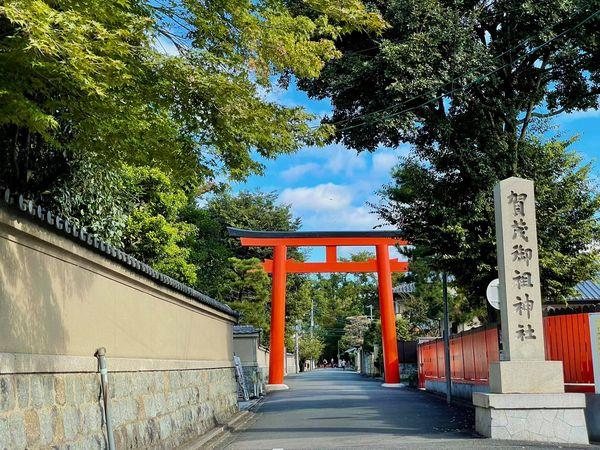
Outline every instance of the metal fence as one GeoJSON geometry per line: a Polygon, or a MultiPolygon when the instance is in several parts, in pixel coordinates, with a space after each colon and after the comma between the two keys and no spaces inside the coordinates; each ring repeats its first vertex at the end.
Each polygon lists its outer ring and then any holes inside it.
{"type": "MultiPolygon", "coordinates": [[[[544,317],[544,327],[546,354],[548,360],[563,360],[565,386],[566,392],[593,392],[594,388],[592,357],[588,313],[557,315],[544,317]]],[[[450,343],[451,371],[452,381],[476,384],[488,384],[489,374],[489,362],[499,361],[498,329],[495,324],[465,332],[452,336],[450,343]]],[[[425,387],[426,380],[445,380],[445,375],[443,339],[437,339],[419,344],[418,348],[419,378],[419,387],[425,387]]]]}

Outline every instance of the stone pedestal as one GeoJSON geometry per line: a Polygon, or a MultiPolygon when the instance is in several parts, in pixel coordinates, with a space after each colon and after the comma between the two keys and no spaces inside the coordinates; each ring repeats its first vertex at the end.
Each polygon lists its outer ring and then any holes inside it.
{"type": "Polygon", "coordinates": [[[495,439],[580,444],[589,444],[586,422],[584,411],[586,403],[584,394],[568,393],[544,394],[499,394],[473,393],[473,403],[476,408],[476,431],[481,435],[495,439]]]}
{"type": "Polygon", "coordinates": [[[271,392],[284,390],[288,390],[290,388],[285,384],[266,384],[265,389],[267,393],[271,392]]]}
{"type": "Polygon", "coordinates": [[[563,366],[562,361],[502,361],[490,363],[489,374],[490,388],[490,392],[495,393],[513,394],[514,393],[560,393],[564,392],[564,383],[563,366]]]}

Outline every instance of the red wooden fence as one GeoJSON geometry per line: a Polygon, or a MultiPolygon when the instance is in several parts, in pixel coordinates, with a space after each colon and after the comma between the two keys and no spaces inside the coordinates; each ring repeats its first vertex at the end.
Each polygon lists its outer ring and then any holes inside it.
{"type": "MultiPolygon", "coordinates": [[[[452,379],[456,381],[483,384],[488,384],[489,362],[499,361],[498,342],[498,332],[496,326],[488,326],[467,331],[454,336],[450,339],[450,350],[452,379]]],[[[418,348],[419,366],[419,387],[425,387],[425,380],[443,380],[445,369],[444,347],[442,338],[420,344],[418,348]]]]}
{"type": "MultiPolygon", "coordinates": [[[[546,356],[547,360],[563,360],[565,387],[566,392],[593,392],[594,388],[591,346],[588,313],[549,316],[544,318],[544,325],[546,356]]],[[[488,384],[489,370],[489,362],[499,361],[498,338],[498,331],[495,325],[475,329],[452,336],[450,343],[451,371],[453,381],[467,383],[488,384]]],[[[419,375],[419,387],[424,387],[427,380],[445,380],[445,369],[443,339],[437,339],[419,344],[418,349],[419,375]]]]}
{"type": "Polygon", "coordinates": [[[589,313],[580,313],[578,314],[556,315],[544,317],[544,327],[546,354],[546,359],[563,361],[565,388],[566,392],[594,392],[594,381],[589,319],[589,313]]]}

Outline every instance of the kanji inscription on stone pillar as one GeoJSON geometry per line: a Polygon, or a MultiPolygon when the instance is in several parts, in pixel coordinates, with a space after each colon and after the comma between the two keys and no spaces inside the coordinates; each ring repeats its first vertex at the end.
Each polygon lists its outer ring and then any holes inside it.
{"type": "Polygon", "coordinates": [[[502,322],[503,360],[518,361],[541,361],[545,360],[542,306],[539,269],[534,190],[534,183],[530,180],[513,177],[504,180],[497,184],[494,190],[495,214],[498,261],[500,305],[502,322]]]}

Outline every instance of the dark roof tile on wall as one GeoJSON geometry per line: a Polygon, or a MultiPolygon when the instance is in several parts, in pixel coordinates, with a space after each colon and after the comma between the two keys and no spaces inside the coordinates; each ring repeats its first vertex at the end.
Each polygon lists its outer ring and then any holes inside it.
{"type": "Polygon", "coordinates": [[[26,216],[31,220],[43,227],[63,237],[67,238],[81,246],[101,254],[105,257],[127,267],[131,270],[162,285],[175,290],[198,302],[237,318],[239,317],[239,313],[228,306],[178,281],[173,278],[158,271],[119,249],[105,242],[100,238],[92,233],[87,232],[86,227],[79,227],[57,214],[47,209],[22,195],[13,194],[9,189],[4,189],[0,198],[0,205],[26,216]]]}

